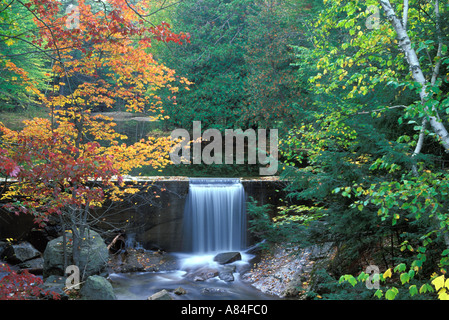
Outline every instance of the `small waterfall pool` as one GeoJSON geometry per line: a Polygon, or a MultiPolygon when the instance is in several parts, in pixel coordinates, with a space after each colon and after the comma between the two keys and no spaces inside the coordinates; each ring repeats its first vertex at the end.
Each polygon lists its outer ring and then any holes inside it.
{"type": "Polygon", "coordinates": [[[204,267],[215,268],[219,265],[213,259],[215,254],[192,254],[182,253],[174,254],[179,260],[180,269],[175,271],[155,272],[143,272],[111,274],[110,279],[118,300],[145,300],[151,295],[164,289],[171,292],[172,297],[177,300],[275,300],[280,299],[276,296],[266,294],[255,288],[249,283],[244,281],[241,277],[240,271],[247,270],[250,266],[250,262],[255,256],[241,251],[242,260],[234,262],[226,266],[235,266],[234,281],[227,282],[222,280],[218,277],[214,277],[203,281],[195,281],[186,276],[189,271],[204,267]],[[181,295],[177,295],[172,292],[179,287],[181,287],[188,293],[181,295]]]}
{"type": "Polygon", "coordinates": [[[185,252],[173,254],[179,260],[179,270],[166,272],[146,272],[111,274],[110,276],[117,298],[125,300],[130,299],[137,300],[146,299],[153,294],[164,289],[170,292],[181,286],[188,292],[183,295],[171,295],[180,300],[251,300],[276,299],[277,297],[265,294],[258,290],[242,279],[243,273],[251,268],[251,261],[255,256],[249,253],[246,239],[247,235],[246,222],[245,197],[244,189],[239,179],[209,178],[190,178],[189,183],[189,192],[184,211],[184,244],[185,252]],[[234,281],[225,281],[216,276],[203,281],[196,281],[186,275],[196,270],[203,268],[219,269],[223,267],[213,260],[218,252],[239,251],[242,259],[225,265],[233,269],[234,281]]]}

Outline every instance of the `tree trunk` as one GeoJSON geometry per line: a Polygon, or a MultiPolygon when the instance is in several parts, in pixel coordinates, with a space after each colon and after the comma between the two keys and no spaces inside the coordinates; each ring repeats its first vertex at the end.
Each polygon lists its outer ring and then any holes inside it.
{"type": "MultiPolygon", "coordinates": [[[[405,27],[401,21],[396,15],[394,10],[391,5],[389,0],[379,0],[387,17],[391,22],[398,36],[399,46],[404,52],[412,73],[414,80],[421,84],[422,88],[420,94],[421,102],[424,106],[428,97],[426,90],[428,84],[423,73],[417,56],[415,51],[411,45],[411,41],[408,35],[405,27]]],[[[441,142],[447,153],[449,150],[449,135],[444,125],[440,120],[436,109],[429,110],[425,107],[429,122],[434,132],[439,136],[441,142]]]]}
{"type": "MultiPolygon", "coordinates": [[[[408,1],[404,0],[404,16],[402,21],[397,17],[395,12],[391,5],[389,0],[379,0],[387,17],[391,22],[397,34],[399,46],[404,52],[413,76],[413,79],[422,85],[420,96],[423,107],[428,99],[428,93],[426,90],[428,83],[422,71],[421,66],[415,51],[411,45],[411,41],[407,33],[405,19],[408,17],[405,15],[408,10],[408,1]]],[[[424,109],[427,114],[427,118],[434,132],[439,136],[441,142],[447,153],[449,150],[449,135],[444,125],[439,118],[437,110],[433,107],[430,111],[426,106],[424,109]]],[[[423,143],[426,120],[424,118],[422,123],[423,127],[420,133],[419,140],[414,152],[413,157],[417,155],[420,151],[423,143]]],[[[434,85],[439,74],[441,59],[435,63],[430,84],[434,85]]],[[[440,33],[439,20],[439,1],[435,0],[435,17],[437,32],[440,33]]],[[[447,232],[443,232],[443,239],[447,248],[449,248],[449,237],[447,232]]],[[[437,57],[441,57],[441,52],[442,44],[440,34],[439,37],[439,44],[437,57]]],[[[440,228],[440,221],[435,215],[433,218],[436,228],[440,228]]],[[[415,175],[417,175],[416,166],[413,169],[415,175]]]]}

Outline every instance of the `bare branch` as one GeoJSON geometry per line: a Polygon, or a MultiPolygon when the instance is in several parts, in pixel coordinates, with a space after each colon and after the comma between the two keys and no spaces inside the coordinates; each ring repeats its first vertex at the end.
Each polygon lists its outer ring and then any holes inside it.
{"type": "Polygon", "coordinates": [[[404,105],[398,105],[396,106],[386,107],[379,109],[372,110],[368,111],[362,111],[356,113],[358,114],[370,114],[374,112],[384,111],[389,109],[406,108],[408,107],[404,105]]]}

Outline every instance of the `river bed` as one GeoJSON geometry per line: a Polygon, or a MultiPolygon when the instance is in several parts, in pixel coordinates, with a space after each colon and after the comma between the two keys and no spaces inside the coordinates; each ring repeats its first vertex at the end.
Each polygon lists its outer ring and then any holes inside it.
{"type": "Polygon", "coordinates": [[[185,276],[191,271],[202,267],[215,268],[219,267],[217,263],[213,261],[214,255],[199,255],[177,254],[180,266],[179,270],[172,271],[150,272],[111,273],[109,277],[118,300],[145,300],[150,296],[164,289],[168,291],[174,299],[179,300],[269,300],[280,299],[277,296],[264,293],[252,286],[249,282],[242,279],[241,275],[244,270],[249,270],[251,266],[251,262],[254,256],[242,252],[242,260],[231,263],[229,266],[235,266],[234,281],[225,282],[218,277],[214,277],[203,281],[197,281],[185,276]],[[182,287],[187,293],[179,295],[174,293],[175,289],[182,287]]]}

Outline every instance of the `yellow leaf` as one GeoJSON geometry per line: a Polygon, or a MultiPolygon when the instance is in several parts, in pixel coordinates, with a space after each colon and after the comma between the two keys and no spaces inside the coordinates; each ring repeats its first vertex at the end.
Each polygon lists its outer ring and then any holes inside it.
{"type": "Polygon", "coordinates": [[[389,268],[383,275],[383,276],[385,279],[390,277],[390,279],[392,275],[391,268],[389,268]]]}
{"type": "Polygon", "coordinates": [[[438,292],[438,296],[439,300],[449,300],[449,296],[446,290],[445,289],[444,287],[443,289],[438,292]]]}
{"type": "Polygon", "coordinates": [[[441,276],[436,278],[431,282],[435,287],[436,291],[437,291],[444,286],[445,281],[444,276],[445,275],[441,275],[441,276]]]}

